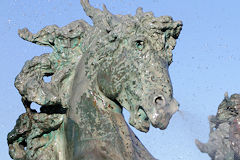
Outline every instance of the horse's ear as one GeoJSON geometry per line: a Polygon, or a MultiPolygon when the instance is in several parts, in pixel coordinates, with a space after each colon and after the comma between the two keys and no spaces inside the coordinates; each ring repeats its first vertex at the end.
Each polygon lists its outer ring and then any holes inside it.
{"type": "Polygon", "coordinates": [[[93,19],[98,18],[98,16],[104,14],[104,13],[106,14],[110,14],[112,15],[107,9],[105,4],[103,4],[103,11],[99,10],[100,9],[94,8],[94,7],[90,5],[89,0],[81,0],[80,2],[84,10],[87,15],[88,16],[93,19]]]}
{"type": "Polygon", "coordinates": [[[87,16],[89,16],[93,21],[94,25],[95,25],[100,22],[97,22],[101,20],[102,17],[103,19],[103,12],[98,9],[93,7],[93,6],[90,5],[89,0],[81,0],[80,2],[87,16]]]}
{"type": "MultiPolygon", "coordinates": [[[[55,25],[51,25],[44,28],[37,33],[35,34],[31,33],[27,28],[21,29],[18,30],[18,33],[21,38],[30,42],[35,43],[39,45],[49,46],[53,48],[56,47],[57,44],[54,42],[58,39],[60,40],[67,39],[70,41],[76,38],[81,39],[81,36],[90,29],[91,29],[91,26],[84,21],[80,20],[76,21],[75,21],[61,28],[55,25]],[[68,32],[65,31],[70,31],[68,32]]],[[[70,45],[66,43],[67,44],[60,44],[63,45],[66,47],[72,47],[67,45],[70,45]]],[[[62,43],[66,42],[64,41],[60,42],[62,43]]]]}
{"type": "Polygon", "coordinates": [[[118,18],[109,11],[103,3],[103,11],[100,10],[90,5],[89,0],[80,0],[81,4],[84,10],[87,15],[88,16],[92,19],[94,26],[98,27],[99,28],[104,29],[109,32],[116,24],[119,24],[118,18]]]}

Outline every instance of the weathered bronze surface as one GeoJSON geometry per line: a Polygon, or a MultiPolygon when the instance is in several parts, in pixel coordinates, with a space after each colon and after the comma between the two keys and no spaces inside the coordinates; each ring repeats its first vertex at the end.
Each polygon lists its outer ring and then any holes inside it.
{"type": "Polygon", "coordinates": [[[122,160],[138,159],[145,160],[154,159],[134,134],[125,121],[122,114],[122,107],[126,108],[130,113],[129,123],[140,131],[147,132],[151,123],[155,128],[166,129],[172,115],[178,110],[178,103],[173,97],[172,86],[168,72],[168,68],[172,61],[172,51],[175,46],[182,27],[182,22],[173,20],[168,16],[156,17],[150,12],[143,13],[142,8],[138,8],[135,16],[127,15],[113,15],[104,6],[102,11],[91,6],[88,0],[80,0],[84,10],[93,21],[93,27],[82,20],[77,20],[62,28],[55,25],[48,26],[34,35],[26,28],[19,30],[20,37],[30,42],[52,47],[53,52],[37,56],[26,62],[22,70],[15,80],[15,85],[22,97],[22,101],[26,109],[26,113],[22,114],[17,121],[15,128],[8,135],[9,154],[12,158],[17,160],[76,160],[80,159],[89,160],[122,160]],[[41,105],[40,114],[31,109],[31,102],[41,105]],[[51,75],[51,82],[44,82],[43,77],[51,75]]]}
{"type": "Polygon", "coordinates": [[[221,103],[218,108],[218,111],[216,116],[209,116],[210,132],[209,136],[209,140],[206,144],[199,142],[201,141],[196,140],[196,144],[200,151],[204,153],[208,153],[212,160],[239,160],[240,158],[240,94],[233,94],[230,98],[226,92],[224,100],[221,103]]]}

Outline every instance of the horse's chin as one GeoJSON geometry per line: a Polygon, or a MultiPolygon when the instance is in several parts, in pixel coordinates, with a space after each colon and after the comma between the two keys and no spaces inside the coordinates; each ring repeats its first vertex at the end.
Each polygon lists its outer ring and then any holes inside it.
{"type": "Polygon", "coordinates": [[[165,130],[168,126],[169,122],[171,118],[172,117],[167,117],[157,123],[155,123],[151,122],[152,126],[156,128],[158,128],[162,130],[165,130]]]}

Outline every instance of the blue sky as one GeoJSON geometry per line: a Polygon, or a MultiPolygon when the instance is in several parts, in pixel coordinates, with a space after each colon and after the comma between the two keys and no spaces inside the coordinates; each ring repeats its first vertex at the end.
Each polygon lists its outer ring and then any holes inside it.
{"type": "MultiPolygon", "coordinates": [[[[217,108],[223,97],[226,90],[229,94],[240,93],[240,75],[239,71],[240,61],[239,46],[240,11],[239,9],[240,1],[236,0],[180,0],[94,0],[90,0],[91,4],[100,9],[104,3],[113,14],[130,14],[134,15],[137,7],[141,6],[146,11],[153,11],[155,16],[168,15],[172,16],[174,20],[182,20],[184,25],[176,46],[174,52],[173,62],[170,68],[170,74],[174,89],[174,96],[181,104],[180,108],[181,112],[175,114],[168,128],[163,131],[151,127],[150,132],[146,134],[133,130],[149,151],[158,159],[171,160],[210,160],[208,156],[199,152],[194,143],[194,139],[198,138],[202,141],[207,142],[209,131],[207,117],[212,114],[216,114],[217,108]]],[[[14,86],[14,81],[15,77],[20,71],[25,61],[43,53],[51,52],[50,48],[35,45],[25,41],[18,37],[17,30],[26,27],[31,31],[35,33],[47,25],[57,24],[59,26],[63,26],[77,19],[83,19],[91,23],[89,18],[85,15],[80,4],[79,0],[36,0],[32,1],[22,0],[2,0],[0,3],[0,56],[0,81],[0,104],[1,108],[0,113],[0,151],[1,159],[9,160],[6,137],[8,132],[12,130],[19,115],[24,112],[24,108],[21,103],[20,96],[14,86]]],[[[127,119],[128,114],[124,115],[127,119]]]]}

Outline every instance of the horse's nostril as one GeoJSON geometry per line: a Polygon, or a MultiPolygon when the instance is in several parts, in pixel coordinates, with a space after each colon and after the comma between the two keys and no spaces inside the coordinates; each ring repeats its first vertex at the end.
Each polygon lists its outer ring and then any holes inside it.
{"type": "Polygon", "coordinates": [[[156,103],[154,104],[160,105],[164,105],[165,101],[163,96],[159,96],[157,97],[156,97],[154,101],[156,103]]]}

